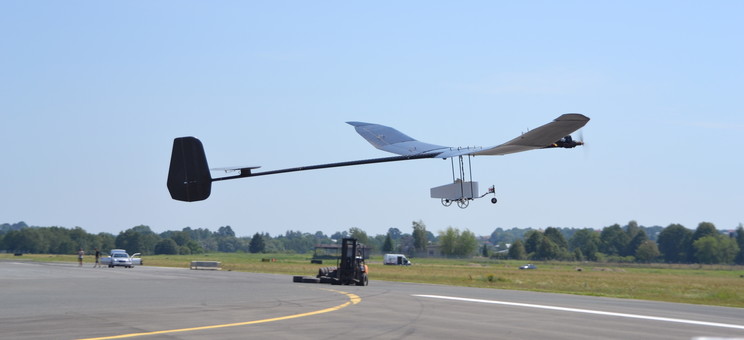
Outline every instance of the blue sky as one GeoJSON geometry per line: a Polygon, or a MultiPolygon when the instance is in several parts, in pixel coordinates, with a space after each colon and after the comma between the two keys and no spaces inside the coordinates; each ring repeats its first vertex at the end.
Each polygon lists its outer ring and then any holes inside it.
{"type": "Polygon", "coordinates": [[[143,223],[158,232],[186,227],[215,229],[228,224],[242,237],[265,231],[275,236],[289,230],[333,232],[358,227],[377,235],[393,226],[410,233],[412,221],[421,220],[434,233],[450,226],[488,236],[497,227],[601,227],[633,220],[647,226],[680,223],[691,229],[704,220],[728,230],[744,222],[744,161],[741,150],[744,121],[742,90],[744,83],[744,3],[737,1],[609,1],[449,2],[418,1],[373,3],[277,1],[265,2],[199,1],[113,2],[0,1],[0,161],[0,222],[84,228],[89,232],[115,233],[143,223]],[[449,146],[496,145],[569,112],[583,113],[592,119],[582,132],[588,145],[583,149],[555,149],[473,159],[473,175],[483,189],[495,184],[499,203],[477,200],[464,210],[444,206],[429,197],[429,188],[451,182],[450,161],[421,160],[275,175],[215,183],[209,200],[190,204],[171,200],[165,185],[173,137],[192,135],[203,140],[211,167],[260,164],[263,170],[389,156],[366,143],[345,121],[366,121],[392,126],[421,141],[449,146]]]}

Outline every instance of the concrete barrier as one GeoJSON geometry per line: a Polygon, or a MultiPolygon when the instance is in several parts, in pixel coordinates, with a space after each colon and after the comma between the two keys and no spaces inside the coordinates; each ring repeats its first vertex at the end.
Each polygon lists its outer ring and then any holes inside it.
{"type": "Polygon", "coordinates": [[[198,269],[207,270],[221,270],[221,262],[217,261],[191,261],[190,268],[192,270],[200,270],[198,269]]]}

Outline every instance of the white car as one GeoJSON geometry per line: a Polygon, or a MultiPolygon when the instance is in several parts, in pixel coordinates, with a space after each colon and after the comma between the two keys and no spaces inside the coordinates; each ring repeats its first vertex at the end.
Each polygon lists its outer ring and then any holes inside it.
{"type": "Polygon", "coordinates": [[[130,256],[124,250],[116,249],[111,251],[111,255],[100,259],[100,265],[106,265],[110,268],[117,266],[122,266],[127,268],[131,268],[135,265],[142,265],[142,259],[136,256],[140,256],[140,253],[136,253],[130,256]]]}

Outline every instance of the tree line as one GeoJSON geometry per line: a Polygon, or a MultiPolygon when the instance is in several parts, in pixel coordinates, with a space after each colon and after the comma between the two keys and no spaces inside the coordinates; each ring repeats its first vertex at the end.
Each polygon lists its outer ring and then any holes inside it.
{"type": "Polygon", "coordinates": [[[291,230],[276,236],[258,232],[249,237],[238,237],[230,226],[223,226],[214,231],[204,228],[187,228],[156,233],[148,226],[142,225],[125,230],[116,235],[108,233],[91,234],[79,227],[69,229],[61,227],[30,227],[23,222],[0,225],[0,250],[12,252],[71,254],[81,248],[89,252],[95,248],[104,251],[117,248],[126,249],[131,253],[139,252],[144,255],[171,254],[198,254],[208,252],[295,253],[311,253],[316,245],[337,243],[343,237],[354,237],[377,253],[397,252],[415,256],[426,254],[427,249],[436,248],[436,254],[448,257],[469,257],[477,254],[485,257],[516,259],[617,262],[643,262],[744,264],[744,228],[741,224],[732,234],[722,234],[710,222],[701,222],[694,231],[676,223],[665,227],[644,227],[631,220],[625,227],[617,224],[599,230],[549,227],[543,230],[514,228],[507,230],[498,227],[489,237],[477,237],[472,231],[449,227],[435,235],[427,230],[423,221],[413,221],[410,234],[393,227],[385,234],[370,236],[362,229],[354,227],[328,235],[320,231],[309,233],[291,230]]]}
{"type": "Polygon", "coordinates": [[[728,264],[744,264],[744,228],[741,224],[733,233],[720,233],[711,222],[701,222],[695,230],[690,230],[679,224],[671,224],[665,228],[655,227],[651,230],[658,230],[652,239],[647,233],[648,228],[641,227],[634,221],[630,221],[624,228],[617,224],[603,228],[600,232],[590,228],[570,230],[570,238],[565,237],[565,230],[549,227],[543,231],[531,230],[526,231],[523,238],[515,240],[503,257],[517,259],[588,261],[613,262],[640,262],[644,263],[655,262],[679,263],[728,264]]]}

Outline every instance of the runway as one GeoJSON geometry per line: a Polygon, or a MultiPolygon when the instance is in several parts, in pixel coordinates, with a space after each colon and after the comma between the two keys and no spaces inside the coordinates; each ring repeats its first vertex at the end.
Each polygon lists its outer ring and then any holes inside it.
{"type": "Polygon", "coordinates": [[[7,339],[272,339],[604,339],[691,339],[699,337],[744,338],[744,309],[569,295],[377,281],[372,274],[368,287],[292,283],[292,276],[221,271],[196,271],[183,268],[137,267],[133,269],[80,267],[72,263],[38,263],[22,261],[0,261],[0,337],[7,339]]]}

